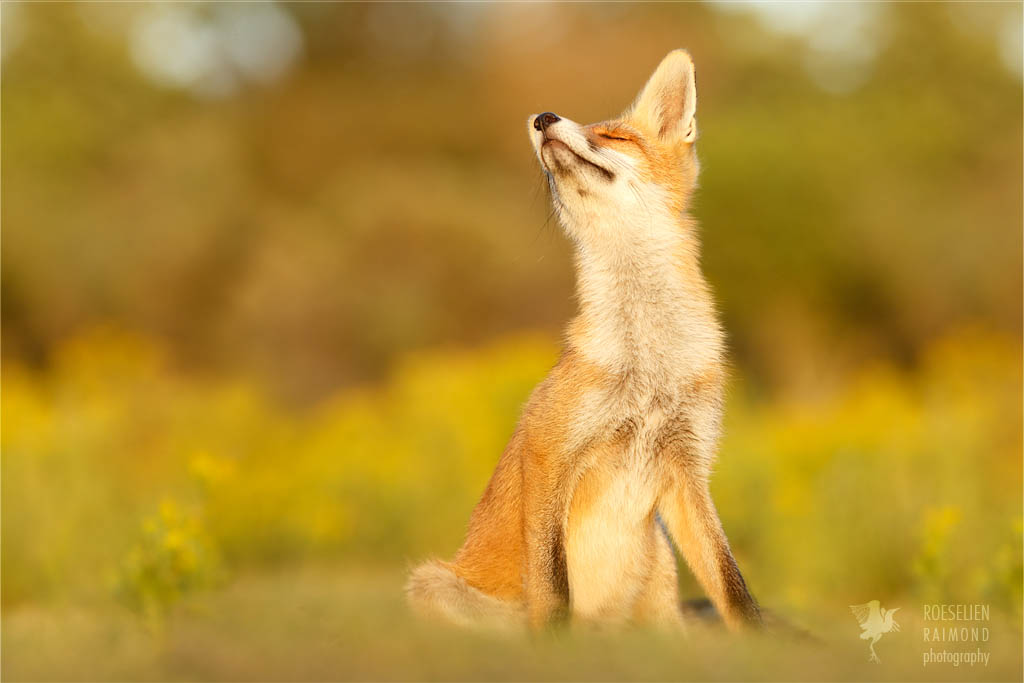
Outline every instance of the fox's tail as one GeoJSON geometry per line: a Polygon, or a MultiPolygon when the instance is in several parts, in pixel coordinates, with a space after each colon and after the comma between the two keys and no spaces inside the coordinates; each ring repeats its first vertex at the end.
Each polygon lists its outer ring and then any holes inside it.
{"type": "Polygon", "coordinates": [[[507,628],[524,623],[524,612],[518,605],[490,596],[471,586],[454,572],[450,564],[436,560],[430,560],[416,567],[411,573],[405,587],[408,600],[415,611],[426,616],[438,616],[458,625],[470,627],[507,628]]]}

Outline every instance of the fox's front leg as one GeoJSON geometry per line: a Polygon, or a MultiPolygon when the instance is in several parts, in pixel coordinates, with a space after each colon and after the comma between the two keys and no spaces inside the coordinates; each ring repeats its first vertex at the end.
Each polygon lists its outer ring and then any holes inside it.
{"type": "Polygon", "coordinates": [[[733,630],[762,624],[760,612],[737,566],[709,490],[708,477],[717,442],[719,401],[712,397],[694,404],[686,420],[679,424],[667,440],[662,462],[667,469],[667,485],[660,498],[658,508],[669,532],[687,563],[728,627],[733,630]]]}
{"type": "Polygon", "coordinates": [[[706,478],[697,473],[681,467],[658,507],[663,519],[687,563],[728,627],[735,631],[747,626],[761,626],[761,618],[759,610],[747,587],[734,558],[711,497],[706,478]]]}
{"type": "Polygon", "coordinates": [[[524,543],[523,572],[525,606],[530,627],[539,630],[568,615],[569,592],[564,549],[564,518],[566,511],[564,484],[564,469],[559,462],[552,462],[547,453],[525,448],[523,460],[522,506],[524,543]]]}

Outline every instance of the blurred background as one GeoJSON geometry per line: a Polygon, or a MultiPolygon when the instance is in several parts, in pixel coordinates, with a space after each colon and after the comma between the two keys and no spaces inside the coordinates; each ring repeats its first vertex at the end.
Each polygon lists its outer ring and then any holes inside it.
{"type": "MultiPolygon", "coordinates": [[[[977,675],[1020,677],[1021,607],[1022,9],[1015,4],[533,4],[5,3],[0,14],[2,85],[2,547],[3,673],[7,679],[278,678],[601,678],[716,677],[857,677],[862,653],[848,605],[875,599],[903,605],[908,620],[924,601],[990,603],[1000,620],[998,664],[977,675]],[[701,180],[693,211],[702,225],[705,267],[728,331],[734,377],[714,493],[741,566],[762,603],[852,651],[794,671],[777,652],[753,669],[704,669],[646,641],[525,659],[500,645],[409,623],[399,595],[404,566],[425,554],[451,555],[530,389],[555,361],[560,328],[574,312],[572,264],[524,130],[527,115],[548,109],[588,123],[624,110],[662,55],[687,47],[698,65],[701,180]]],[[[921,677],[919,632],[893,649],[891,677],[921,677]]],[[[684,594],[701,594],[683,571],[684,594]]]]}

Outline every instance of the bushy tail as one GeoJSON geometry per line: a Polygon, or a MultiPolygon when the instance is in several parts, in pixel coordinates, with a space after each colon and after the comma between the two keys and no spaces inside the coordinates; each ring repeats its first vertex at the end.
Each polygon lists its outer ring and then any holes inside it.
{"type": "Polygon", "coordinates": [[[449,564],[436,560],[430,560],[416,567],[411,573],[405,588],[409,603],[417,613],[426,616],[442,617],[455,624],[468,627],[507,628],[522,624],[524,620],[523,611],[518,605],[490,596],[469,585],[465,580],[456,575],[449,564]]]}

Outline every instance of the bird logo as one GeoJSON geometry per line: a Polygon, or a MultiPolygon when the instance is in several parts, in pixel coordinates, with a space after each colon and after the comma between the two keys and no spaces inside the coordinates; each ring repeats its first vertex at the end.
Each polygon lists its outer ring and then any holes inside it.
{"type": "Polygon", "coordinates": [[[863,631],[859,637],[863,640],[868,640],[870,653],[869,661],[880,662],[874,648],[875,643],[886,633],[900,630],[899,626],[893,619],[894,614],[899,608],[887,610],[881,607],[879,600],[873,600],[865,604],[849,606],[863,631]]]}

